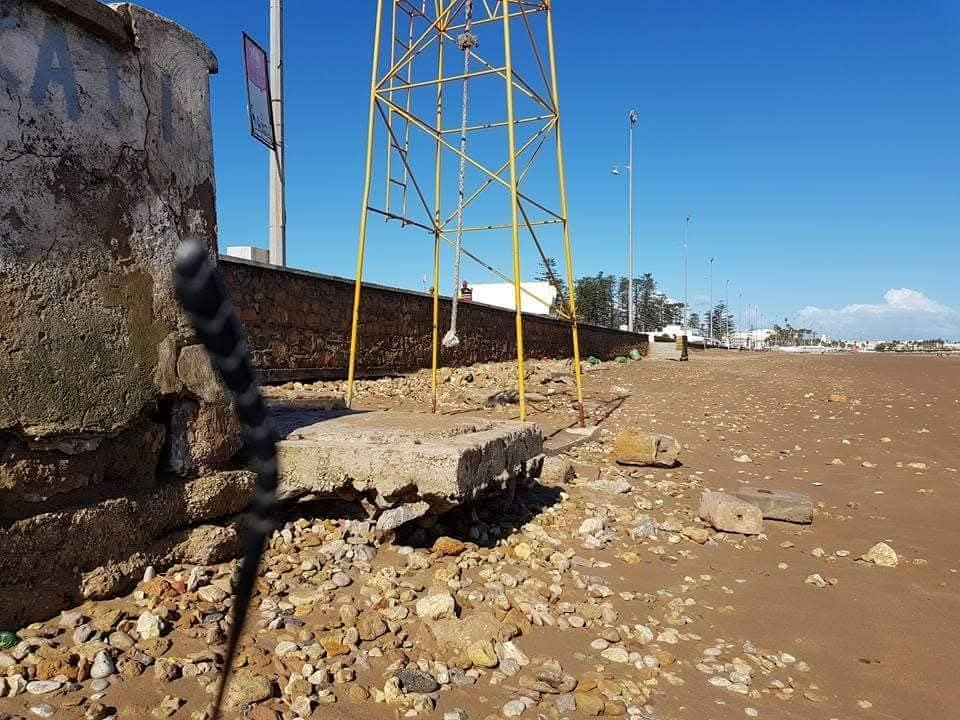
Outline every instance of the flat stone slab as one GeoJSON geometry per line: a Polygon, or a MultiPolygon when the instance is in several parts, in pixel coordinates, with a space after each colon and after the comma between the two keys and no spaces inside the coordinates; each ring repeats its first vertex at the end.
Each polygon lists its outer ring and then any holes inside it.
{"type": "Polygon", "coordinates": [[[811,524],[813,519],[813,501],[807,494],[787,491],[778,491],[755,487],[747,487],[735,491],[735,496],[759,508],[764,519],[768,519],[803,524],[811,524]]]}
{"type": "Polygon", "coordinates": [[[284,499],[307,495],[334,497],[364,497],[381,509],[425,501],[433,511],[444,511],[489,494],[511,490],[515,483],[538,477],[543,463],[543,434],[536,424],[403,412],[380,412],[332,413],[318,419],[318,410],[302,415],[311,422],[294,428],[285,425],[286,438],[277,444],[280,494],[284,499]]]}

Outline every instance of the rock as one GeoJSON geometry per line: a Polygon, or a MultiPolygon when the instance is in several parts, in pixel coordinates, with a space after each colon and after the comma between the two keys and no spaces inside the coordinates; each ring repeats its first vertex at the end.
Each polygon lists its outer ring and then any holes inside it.
{"type": "Polygon", "coordinates": [[[801,524],[812,524],[814,506],[810,496],[797,492],[769,490],[763,488],[747,487],[736,491],[733,495],[761,509],[762,518],[801,524]]]}
{"type": "Polygon", "coordinates": [[[400,686],[404,693],[426,694],[436,692],[441,687],[433,676],[428,673],[416,669],[408,668],[397,672],[395,676],[399,682],[400,686]]]}
{"type": "Polygon", "coordinates": [[[629,653],[624,647],[609,647],[601,652],[601,656],[608,661],[618,663],[625,663],[629,662],[629,653]]]}
{"type": "Polygon", "coordinates": [[[588,487],[592,490],[603,493],[612,494],[627,494],[631,492],[634,487],[627,481],[622,479],[620,480],[600,480],[590,483],[588,487]]]}
{"type": "Polygon", "coordinates": [[[743,534],[760,534],[763,530],[762,513],[758,507],[731,495],[717,492],[706,492],[702,494],[698,515],[719,530],[743,534]]]}
{"type": "Polygon", "coordinates": [[[331,582],[338,588],[343,588],[347,587],[352,584],[352,580],[348,574],[341,572],[335,572],[331,578],[331,582]]]}
{"type": "Polygon", "coordinates": [[[432,552],[442,556],[452,557],[460,555],[467,550],[467,545],[463,541],[448,537],[441,537],[437,539],[432,547],[432,552]]]}
{"type": "Polygon", "coordinates": [[[752,459],[749,455],[745,454],[740,455],[735,457],[733,462],[742,463],[753,463],[752,459]]]}
{"type": "Polygon", "coordinates": [[[348,698],[352,703],[359,704],[367,701],[370,697],[369,691],[361,685],[352,685],[348,691],[348,698]]]}
{"type": "Polygon", "coordinates": [[[568,483],[576,477],[576,474],[572,464],[568,459],[560,457],[548,457],[544,461],[540,477],[540,483],[548,485],[558,485],[568,483]]]}
{"type": "Polygon", "coordinates": [[[420,501],[413,503],[407,503],[394,508],[389,508],[382,513],[377,520],[376,529],[381,535],[389,533],[407,523],[424,516],[430,511],[430,505],[424,501],[420,501]]]}
{"type": "Polygon", "coordinates": [[[359,633],[360,640],[367,641],[373,641],[388,633],[388,628],[385,622],[378,615],[371,613],[367,613],[358,618],[356,626],[359,633]]]}
{"type": "Polygon", "coordinates": [[[481,640],[470,645],[467,649],[466,654],[469,659],[475,666],[485,668],[493,668],[497,666],[499,661],[493,646],[489,640],[481,640]]]}
{"type": "Polygon", "coordinates": [[[899,561],[898,557],[894,549],[885,543],[881,542],[875,545],[866,553],[860,559],[884,567],[896,567],[899,561]]]}
{"type": "Polygon", "coordinates": [[[98,702],[92,702],[87,708],[84,714],[84,720],[105,720],[113,714],[106,706],[98,702]]]}
{"type": "Polygon", "coordinates": [[[606,529],[607,525],[606,519],[602,517],[592,517],[584,520],[579,527],[578,533],[581,537],[591,535],[595,535],[601,533],[606,529]]]}
{"type": "Polygon", "coordinates": [[[499,670],[508,677],[512,677],[518,674],[522,669],[519,663],[515,660],[511,658],[508,658],[501,661],[499,665],[499,670]]]}
{"type": "Polygon", "coordinates": [[[26,691],[31,694],[38,695],[47,694],[58,690],[63,686],[62,682],[50,680],[36,680],[26,684],[26,691]]]}
{"type": "Polygon", "coordinates": [[[214,585],[207,585],[197,589],[197,594],[201,600],[210,603],[220,603],[228,597],[228,593],[214,585]]]}
{"type": "Polygon", "coordinates": [[[445,618],[455,617],[456,613],[456,603],[453,597],[448,593],[438,593],[418,599],[415,606],[416,614],[420,617],[429,620],[439,620],[445,618]]]}
{"type": "Polygon", "coordinates": [[[558,712],[562,714],[565,713],[573,713],[576,709],[576,700],[574,694],[570,693],[566,693],[557,696],[555,700],[555,705],[558,712]]]}
{"type": "Polygon", "coordinates": [[[441,620],[432,626],[431,630],[440,646],[448,646],[459,652],[463,652],[474,643],[498,637],[501,629],[501,622],[490,612],[481,612],[459,619],[453,617],[441,620]]]}
{"type": "Polygon", "coordinates": [[[844,404],[848,402],[848,397],[846,394],[838,393],[833,393],[827,396],[827,401],[831,403],[837,403],[844,404]]]}
{"type": "Polygon", "coordinates": [[[451,710],[444,713],[443,720],[468,720],[468,715],[466,711],[460,708],[455,708],[451,710]]]}
{"type": "Polygon", "coordinates": [[[108,677],[116,672],[116,667],[110,654],[106,650],[102,650],[95,655],[89,674],[92,679],[103,679],[108,677]]]}
{"type": "Polygon", "coordinates": [[[501,711],[504,716],[510,718],[518,717],[526,711],[527,705],[522,700],[514,699],[504,704],[501,711]]]}
{"type": "Polygon", "coordinates": [[[232,675],[229,685],[225,691],[224,702],[227,709],[239,710],[248,705],[265,700],[273,696],[273,686],[270,680],[251,671],[241,670],[232,675]]]}
{"type": "Polygon", "coordinates": [[[160,617],[149,611],[144,611],[139,617],[137,621],[136,628],[138,635],[142,640],[159,637],[163,628],[163,622],[160,617]]]}
{"type": "Polygon", "coordinates": [[[631,528],[630,533],[631,539],[636,540],[640,540],[646,538],[657,539],[657,527],[655,522],[649,517],[639,519],[631,528]]]}
{"type": "Polygon", "coordinates": [[[604,698],[584,693],[579,692],[574,694],[577,711],[588,716],[599,716],[603,713],[605,706],[604,698]]]}
{"type": "Polygon", "coordinates": [[[700,544],[706,543],[710,538],[712,534],[708,529],[697,526],[690,526],[682,529],[682,534],[691,540],[700,544]]]}
{"type": "Polygon", "coordinates": [[[30,709],[33,714],[44,718],[48,718],[53,717],[55,710],[51,705],[44,703],[43,704],[33,705],[30,709]]]}
{"type": "Polygon", "coordinates": [[[613,451],[614,458],[617,463],[625,465],[631,465],[673,467],[677,465],[681,446],[672,436],[646,432],[636,427],[629,427],[620,432],[615,441],[613,451]]]}

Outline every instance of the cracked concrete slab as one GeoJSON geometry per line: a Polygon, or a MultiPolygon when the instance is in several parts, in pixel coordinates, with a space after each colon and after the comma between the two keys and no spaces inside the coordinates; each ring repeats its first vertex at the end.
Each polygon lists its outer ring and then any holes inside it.
{"type": "Polygon", "coordinates": [[[367,413],[328,414],[321,420],[290,429],[278,445],[281,495],[286,498],[308,495],[369,498],[381,509],[412,502],[427,502],[434,512],[447,510],[486,495],[510,490],[516,482],[538,477],[543,461],[543,435],[536,424],[498,421],[465,417],[395,412],[371,412],[367,413]]]}

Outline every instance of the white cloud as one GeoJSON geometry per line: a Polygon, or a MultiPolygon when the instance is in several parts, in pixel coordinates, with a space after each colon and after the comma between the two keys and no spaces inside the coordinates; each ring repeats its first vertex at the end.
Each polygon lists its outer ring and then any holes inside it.
{"type": "Polygon", "coordinates": [[[807,306],[798,313],[797,320],[802,326],[812,328],[835,337],[854,339],[918,339],[941,338],[948,340],[960,339],[960,311],[932,300],[919,291],[904,288],[888,290],[884,295],[884,302],[877,304],[853,304],[837,309],[822,308],[807,306]]]}

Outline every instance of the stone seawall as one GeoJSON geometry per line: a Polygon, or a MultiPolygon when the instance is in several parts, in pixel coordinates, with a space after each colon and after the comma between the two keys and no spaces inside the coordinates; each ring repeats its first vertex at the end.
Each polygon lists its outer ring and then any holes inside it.
{"type": "MultiPolygon", "coordinates": [[[[246,329],[255,364],[268,381],[330,379],[346,377],[354,286],[351,280],[223,257],[219,258],[237,310],[246,329]]],[[[372,285],[363,286],[358,355],[359,374],[409,371],[431,367],[432,327],[432,297],[428,294],[372,285]]],[[[494,307],[472,303],[461,303],[458,312],[459,347],[441,348],[440,365],[449,367],[515,359],[515,313],[494,307]]],[[[572,356],[572,341],[569,323],[548,317],[524,315],[524,344],[528,358],[564,358],[572,356]]],[[[579,329],[582,357],[591,355],[607,359],[647,345],[644,335],[585,325],[579,329]]],[[[450,327],[450,300],[441,298],[441,337],[450,327]]]]}

